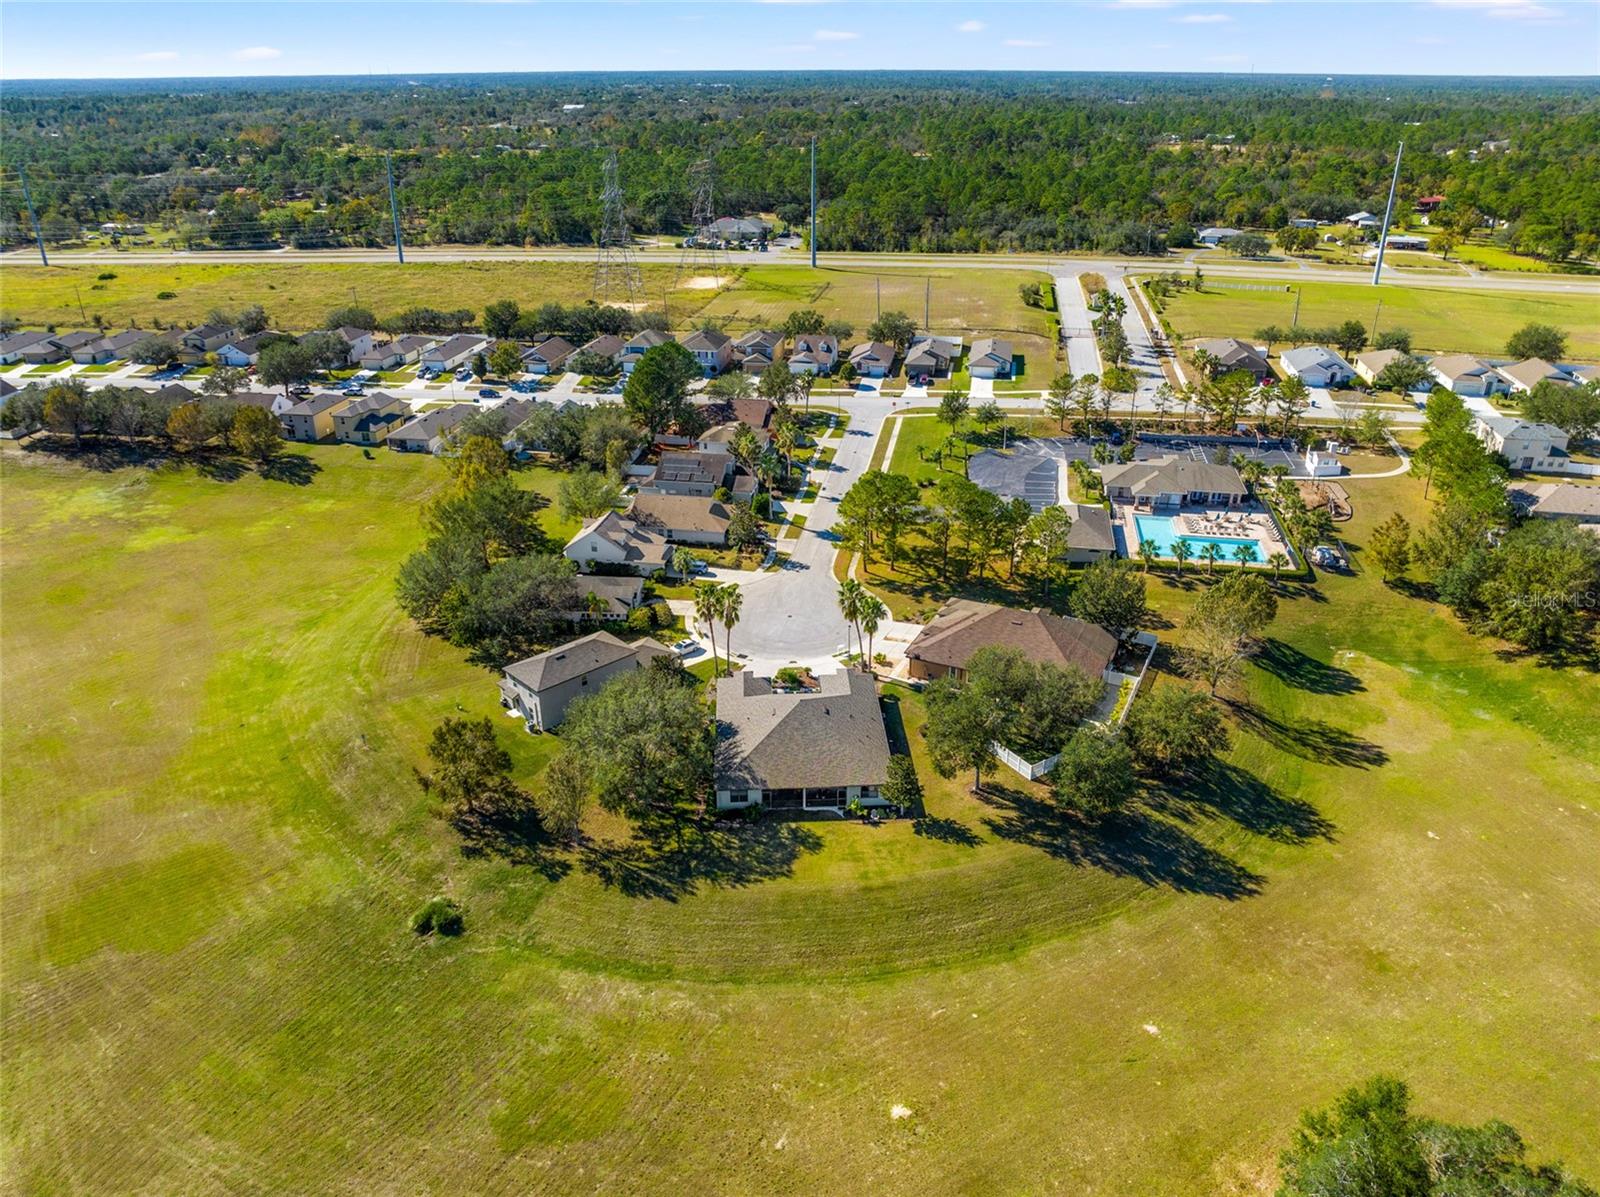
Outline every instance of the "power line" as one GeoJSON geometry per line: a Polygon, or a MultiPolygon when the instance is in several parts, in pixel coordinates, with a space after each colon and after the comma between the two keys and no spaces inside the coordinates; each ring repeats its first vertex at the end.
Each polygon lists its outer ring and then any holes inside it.
{"type": "Polygon", "coordinates": [[[641,275],[632,253],[632,238],[626,220],[623,192],[620,183],[617,151],[613,148],[607,152],[602,169],[602,221],[598,239],[593,289],[596,298],[604,302],[620,291],[630,306],[637,303],[642,284],[641,275]]]}

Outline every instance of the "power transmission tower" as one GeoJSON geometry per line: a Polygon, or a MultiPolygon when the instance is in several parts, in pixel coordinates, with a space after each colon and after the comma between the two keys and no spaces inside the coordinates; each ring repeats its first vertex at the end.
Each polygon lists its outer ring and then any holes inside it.
{"type": "Polygon", "coordinates": [[[714,169],[711,160],[705,159],[694,164],[688,172],[692,199],[691,235],[686,238],[679,268],[680,277],[708,277],[721,279],[732,265],[721,240],[715,235],[712,226],[716,219],[714,169]]]}
{"type": "Polygon", "coordinates": [[[631,237],[625,218],[623,194],[619,179],[617,152],[613,149],[608,152],[603,165],[602,222],[597,245],[597,256],[593,286],[595,298],[603,302],[619,297],[630,305],[638,305],[642,282],[639,268],[633,257],[631,237]]]}

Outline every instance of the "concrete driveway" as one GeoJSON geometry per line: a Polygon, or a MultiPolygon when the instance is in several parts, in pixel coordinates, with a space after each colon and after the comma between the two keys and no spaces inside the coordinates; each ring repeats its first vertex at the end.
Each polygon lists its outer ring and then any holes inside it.
{"type": "Polygon", "coordinates": [[[1091,319],[1077,273],[1057,275],[1054,279],[1058,308],[1061,318],[1061,333],[1066,346],[1069,371],[1076,376],[1101,373],[1101,361],[1093,333],[1091,319]]]}

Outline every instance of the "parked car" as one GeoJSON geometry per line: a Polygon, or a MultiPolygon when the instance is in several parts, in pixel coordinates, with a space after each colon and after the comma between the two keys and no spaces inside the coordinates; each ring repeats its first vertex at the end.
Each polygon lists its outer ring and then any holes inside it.
{"type": "Polygon", "coordinates": [[[486,399],[493,399],[499,397],[499,392],[491,388],[483,388],[478,391],[478,397],[486,399]]]}
{"type": "Polygon", "coordinates": [[[692,656],[701,651],[699,644],[694,639],[684,639],[674,644],[673,649],[679,657],[687,657],[692,656]]]}
{"type": "Polygon", "coordinates": [[[464,368],[456,372],[455,377],[456,381],[461,382],[470,382],[473,376],[470,368],[464,368]]]}
{"type": "Polygon", "coordinates": [[[509,389],[514,392],[526,394],[536,392],[537,388],[534,383],[525,381],[517,381],[509,384],[509,389]]]}

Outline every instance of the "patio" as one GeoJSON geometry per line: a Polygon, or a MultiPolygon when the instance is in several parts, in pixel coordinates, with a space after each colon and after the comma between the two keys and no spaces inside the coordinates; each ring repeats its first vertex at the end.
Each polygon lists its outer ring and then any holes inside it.
{"type": "MultiPolygon", "coordinates": [[[[1153,507],[1147,504],[1116,502],[1112,505],[1113,529],[1119,555],[1136,560],[1141,539],[1138,517],[1161,516],[1170,519],[1172,535],[1189,540],[1255,541],[1258,555],[1249,565],[1264,569],[1275,554],[1282,554],[1293,564],[1297,559],[1271,512],[1253,501],[1240,506],[1229,507],[1184,504],[1153,507]]],[[[1195,544],[1191,562],[1201,563],[1199,544],[1195,544]]],[[[1229,553],[1222,559],[1225,564],[1238,565],[1229,553]]],[[[1159,560],[1174,560],[1169,553],[1162,553],[1159,560]]]]}

